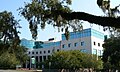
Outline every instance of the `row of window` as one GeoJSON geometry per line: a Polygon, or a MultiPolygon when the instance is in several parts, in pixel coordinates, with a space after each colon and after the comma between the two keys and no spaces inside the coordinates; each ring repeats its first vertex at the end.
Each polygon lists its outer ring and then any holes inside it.
{"type": "MultiPolygon", "coordinates": [[[[74,39],[78,38],[87,37],[91,36],[91,33],[89,32],[87,33],[85,33],[73,34],[70,35],[70,39],[74,39]]],[[[63,34],[62,36],[62,40],[66,40],[66,38],[63,34]]]]}
{"type": "MultiPolygon", "coordinates": [[[[97,45],[100,47],[101,46],[99,42],[97,45]]],[[[92,42],[95,44],[93,45],[96,45],[96,42],[92,42]]]]}
{"type": "Polygon", "coordinates": [[[40,62],[44,61],[50,58],[50,55],[46,55],[48,56],[32,56],[32,59],[34,57],[37,63],[39,61],[40,62]]]}
{"type": "MultiPolygon", "coordinates": [[[[82,46],[86,45],[85,44],[85,42],[83,41],[79,44],[82,46]]],[[[74,42],[74,47],[77,47],[79,43],[77,41],[75,44],[74,42]]],[[[70,42],[67,46],[68,48],[71,47],[71,43],[70,42]]],[[[65,48],[66,46],[66,44],[64,44],[63,43],[62,48],[65,48]]],[[[100,43],[97,44],[100,48],[101,44],[100,43]]],[[[93,42],[94,45],[96,45],[96,42],[93,42]]]]}
{"type": "MultiPolygon", "coordinates": [[[[77,41],[75,44],[74,42],[74,47],[77,47],[79,43],[77,41]]],[[[85,45],[84,44],[84,41],[80,43],[81,46],[85,45]]],[[[65,48],[67,46],[64,44],[63,43],[62,48],[65,48]]],[[[71,47],[71,43],[69,43],[67,47],[71,47]]]]}
{"type": "Polygon", "coordinates": [[[93,49],[93,54],[96,54],[100,56],[101,54],[102,56],[102,50],[93,49]]]}
{"type": "MultiPolygon", "coordinates": [[[[42,54],[42,51],[41,51],[37,52],[39,51],[33,52],[34,51],[30,52],[29,50],[28,54],[42,54]]],[[[43,51],[44,55],[45,54],[47,53],[45,52],[50,53],[52,52],[50,50],[46,51],[43,51]]],[[[59,49],[56,50],[59,51],[59,49]]],[[[53,51],[54,51],[54,50],[53,49],[53,51]]]]}

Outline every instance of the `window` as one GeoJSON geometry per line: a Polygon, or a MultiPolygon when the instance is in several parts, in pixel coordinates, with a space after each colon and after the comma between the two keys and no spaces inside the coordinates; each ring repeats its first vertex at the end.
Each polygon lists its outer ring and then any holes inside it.
{"type": "Polygon", "coordinates": [[[46,60],[46,56],[43,56],[44,62],[46,60]]]}
{"type": "Polygon", "coordinates": [[[43,52],[46,53],[46,51],[43,52]]]}
{"type": "Polygon", "coordinates": [[[95,41],[94,44],[95,45],[96,45],[95,41]]]}
{"type": "Polygon", "coordinates": [[[48,50],[48,53],[50,53],[50,50],[48,50]]]}
{"type": "Polygon", "coordinates": [[[97,50],[95,49],[93,49],[93,54],[97,54],[97,50]]]}
{"type": "Polygon", "coordinates": [[[59,49],[56,50],[59,51],[59,49]]]}
{"type": "Polygon", "coordinates": [[[39,57],[40,61],[41,63],[42,61],[42,56],[39,57]]]}
{"type": "Polygon", "coordinates": [[[38,56],[35,57],[36,62],[38,62],[38,56]]]}
{"type": "Polygon", "coordinates": [[[81,41],[81,46],[85,45],[84,44],[84,40],[82,43],[81,41]]]}
{"type": "Polygon", "coordinates": [[[50,59],[50,55],[48,55],[48,59],[50,59]]]}
{"type": "Polygon", "coordinates": [[[100,46],[100,43],[98,43],[98,46],[100,46]]]}
{"type": "Polygon", "coordinates": [[[30,54],[30,52],[27,53],[30,54]]]}
{"type": "Polygon", "coordinates": [[[98,54],[100,57],[101,53],[101,50],[98,50],[98,54]]]}
{"type": "Polygon", "coordinates": [[[65,48],[65,44],[64,45],[63,43],[62,48],[65,48]]]}
{"type": "Polygon", "coordinates": [[[34,52],[31,53],[34,54],[34,52]]]}
{"type": "Polygon", "coordinates": [[[80,51],[86,53],[87,51],[85,49],[81,49],[80,51]]]}
{"type": "Polygon", "coordinates": [[[77,43],[74,43],[75,48],[77,45],[77,43]]]}
{"type": "Polygon", "coordinates": [[[69,42],[68,47],[71,47],[71,43],[70,44],[69,42]]]}
{"type": "Polygon", "coordinates": [[[40,54],[42,54],[42,51],[40,51],[40,54]]]}
{"type": "Polygon", "coordinates": [[[38,52],[35,53],[38,54],[38,52]]]}

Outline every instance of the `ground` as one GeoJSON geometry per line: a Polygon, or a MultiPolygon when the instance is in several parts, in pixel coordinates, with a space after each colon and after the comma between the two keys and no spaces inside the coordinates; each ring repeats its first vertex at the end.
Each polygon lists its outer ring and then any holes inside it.
{"type": "Polygon", "coordinates": [[[39,70],[24,70],[26,71],[22,70],[0,70],[0,72],[43,72],[39,70]]]}

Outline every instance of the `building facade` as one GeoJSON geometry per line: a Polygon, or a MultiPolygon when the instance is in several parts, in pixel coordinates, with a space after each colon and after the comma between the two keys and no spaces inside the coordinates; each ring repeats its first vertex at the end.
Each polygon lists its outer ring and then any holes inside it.
{"type": "MultiPolygon", "coordinates": [[[[28,48],[28,55],[31,59],[32,58],[34,57],[37,63],[38,62],[42,62],[47,59],[48,59],[50,55],[53,55],[51,54],[55,51],[66,50],[79,50],[79,51],[91,54],[96,54],[98,56],[102,55],[103,51],[103,49],[102,45],[104,42],[104,34],[96,30],[89,28],[87,29],[85,29],[79,32],[70,32],[70,35],[69,40],[66,40],[65,36],[66,35],[62,34],[62,40],[60,41],[55,42],[53,39],[48,39],[50,40],[45,42],[39,41],[34,41],[23,39],[21,41],[21,45],[22,45],[28,48]]],[[[31,66],[31,60],[30,62],[30,68],[31,66]]]]}

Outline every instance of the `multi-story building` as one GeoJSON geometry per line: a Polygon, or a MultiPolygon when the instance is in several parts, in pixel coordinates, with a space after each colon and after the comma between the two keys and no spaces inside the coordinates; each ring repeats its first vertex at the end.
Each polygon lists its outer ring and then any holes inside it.
{"type": "Polygon", "coordinates": [[[55,42],[53,39],[49,39],[49,40],[45,42],[39,41],[34,41],[22,39],[21,45],[26,46],[28,49],[28,55],[32,58],[33,56],[36,60],[36,62],[41,62],[49,58],[49,57],[54,51],[67,50],[79,50],[79,51],[91,54],[95,54],[99,56],[102,55],[103,51],[103,49],[102,45],[104,41],[104,34],[96,30],[90,28],[77,32],[70,32],[70,36],[69,40],[66,40],[65,36],[66,35],[62,34],[62,40],[60,41],[55,42]]]}

